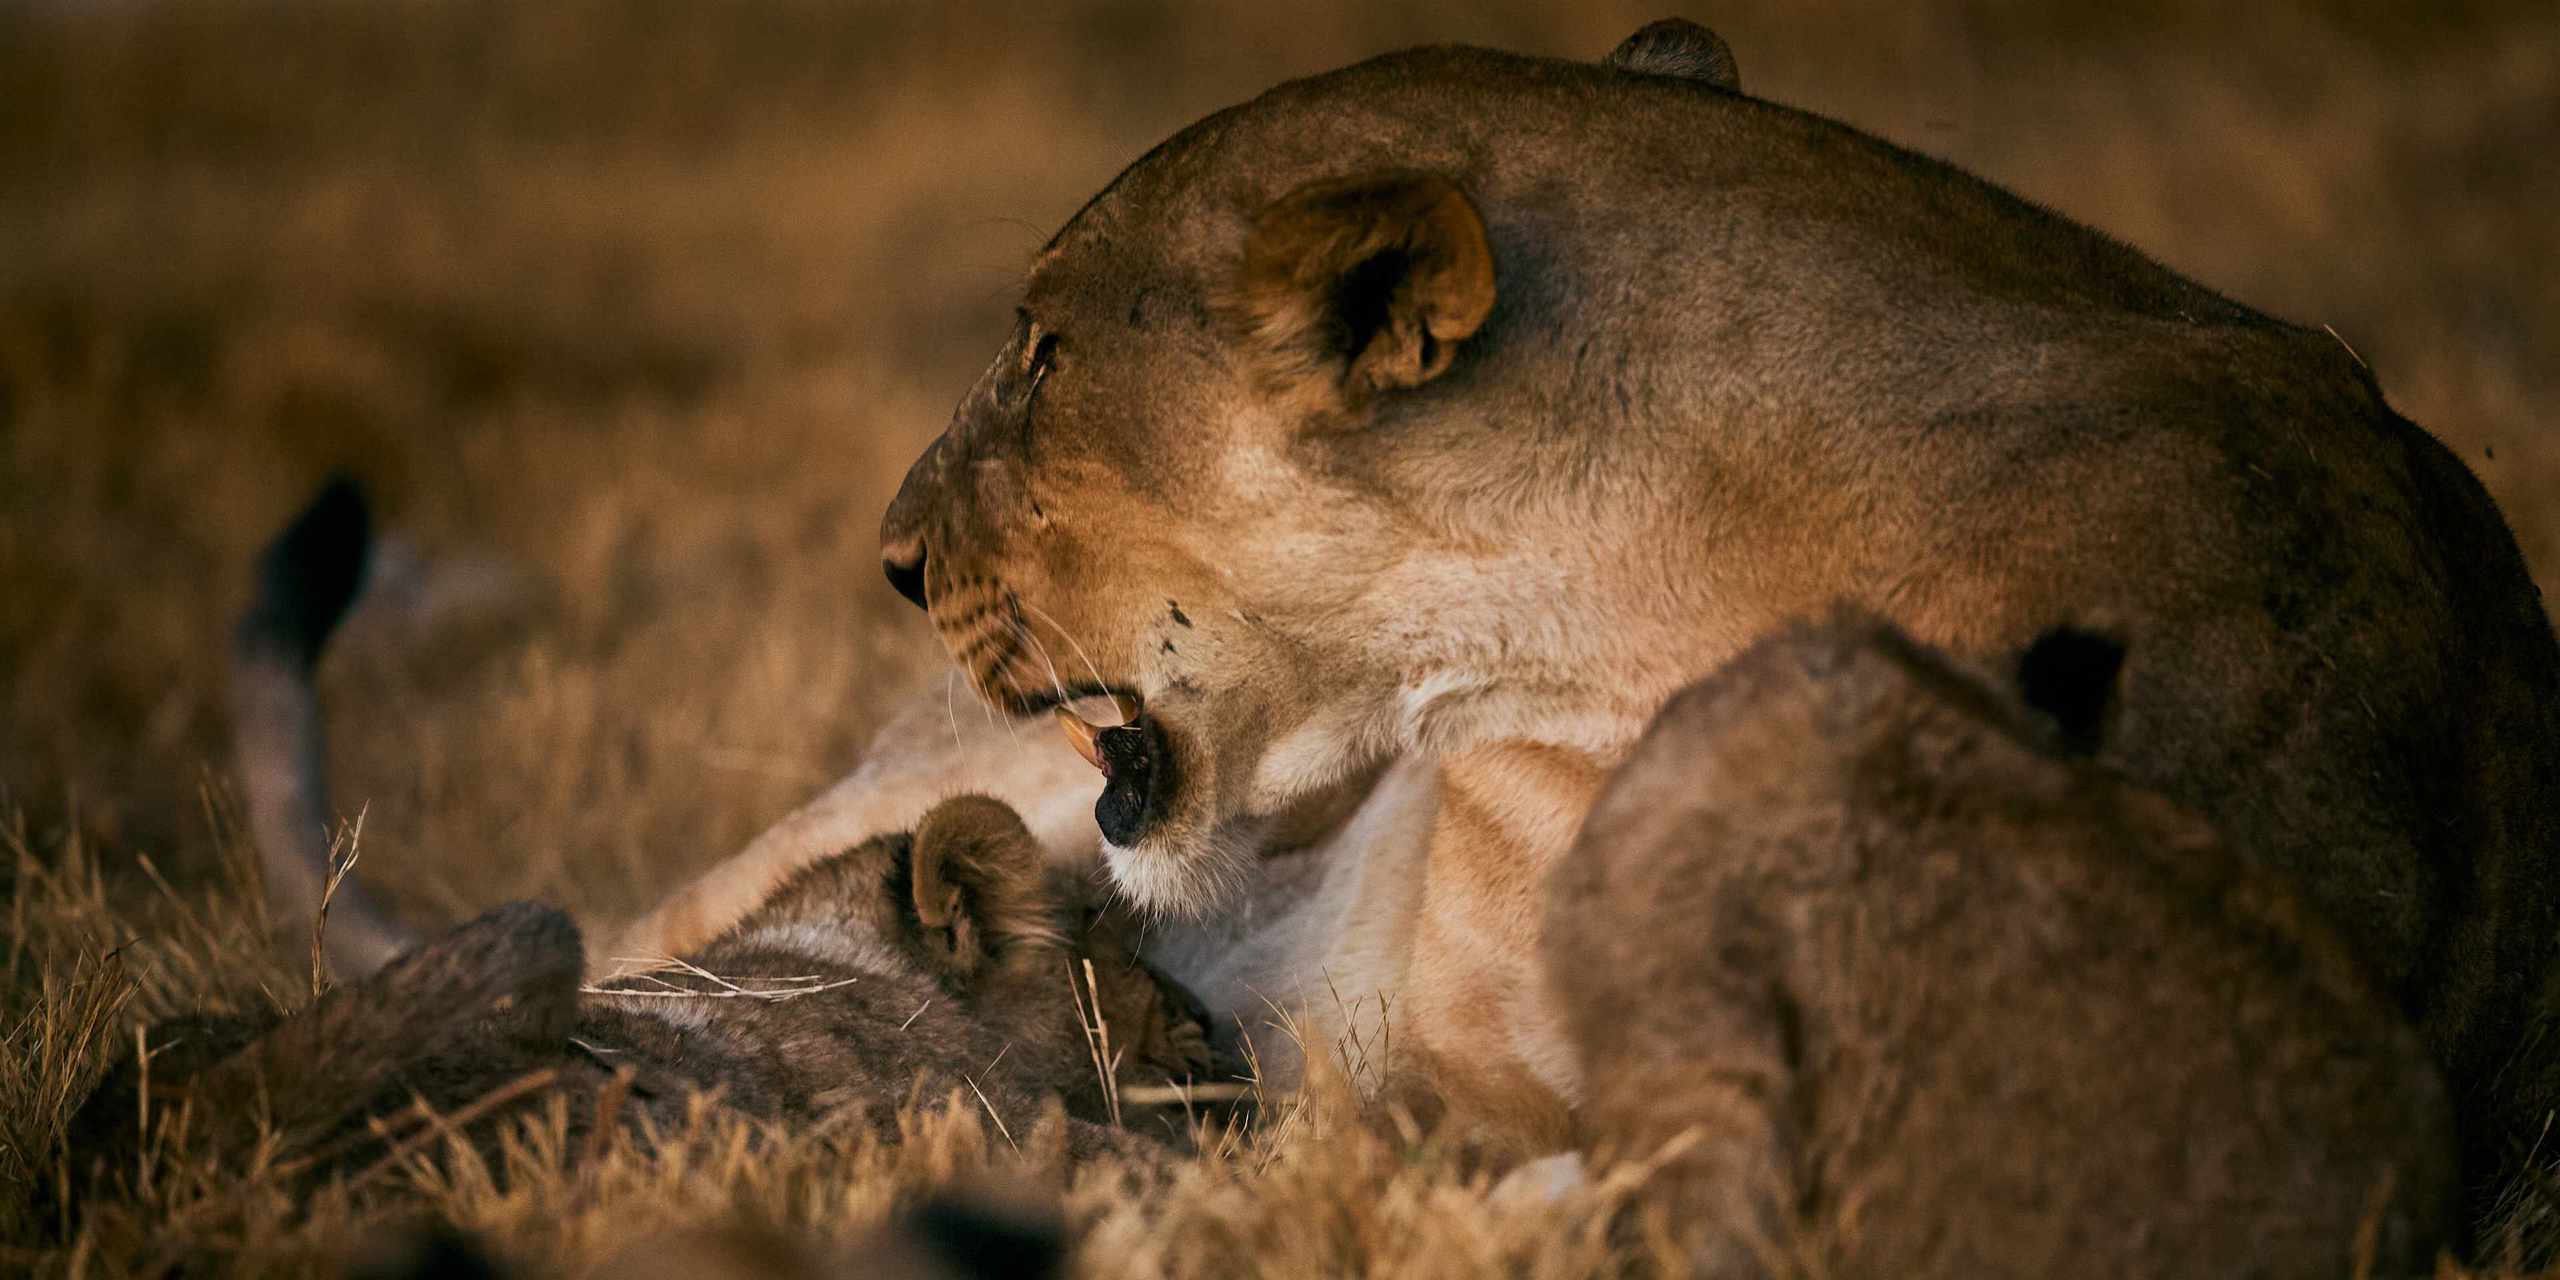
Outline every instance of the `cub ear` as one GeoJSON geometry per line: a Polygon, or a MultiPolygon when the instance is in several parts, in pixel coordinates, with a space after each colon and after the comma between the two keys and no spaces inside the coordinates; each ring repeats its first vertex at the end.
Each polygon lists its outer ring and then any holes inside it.
{"type": "Polygon", "coordinates": [[[1268,382],[1311,392],[1322,407],[1355,410],[1378,392],[1421,385],[1449,368],[1456,344],[1478,331],[1495,303],[1495,271],[1483,221],[1464,193],[1444,175],[1409,171],[1391,171],[1303,185],[1262,210],[1247,237],[1243,266],[1227,306],[1267,364],[1268,382]]]}
{"type": "Polygon", "coordinates": [[[948,977],[973,978],[992,963],[1028,962],[1059,942],[1053,908],[1044,880],[1046,857],[1021,820],[1009,807],[988,797],[971,795],[945,801],[923,816],[913,834],[910,873],[912,901],[931,956],[948,977]]]}
{"type": "Polygon", "coordinates": [[[2043,633],[2021,654],[2017,669],[2019,692],[2026,702],[2054,722],[2065,750],[2082,755],[2095,754],[2103,744],[2106,721],[2117,699],[2118,681],[2127,647],[2114,636],[2064,625],[2043,633]]]}
{"type": "Polygon", "coordinates": [[[1667,18],[1648,24],[1622,42],[1602,60],[1604,65],[1634,73],[1695,80],[1727,92],[1740,93],[1738,67],[1729,45],[1711,30],[1687,19],[1667,18]]]}

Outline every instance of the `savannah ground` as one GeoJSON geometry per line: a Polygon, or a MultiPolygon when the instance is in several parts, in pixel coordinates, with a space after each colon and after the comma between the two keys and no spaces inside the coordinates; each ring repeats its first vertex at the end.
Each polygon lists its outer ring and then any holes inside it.
{"type": "MultiPolygon", "coordinates": [[[[293,946],[275,944],[239,869],[218,662],[257,544],[339,465],[370,482],[386,524],[440,564],[511,566],[524,585],[425,632],[359,622],[323,671],[340,808],[363,814],[361,874],[422,926],[532,896],[601,922],[629,916],[850,768],[896,696],[944,679],[927,627],[880,580],[875,522],[898,477],[1005,334],[1016,280],[1040,241],[1122,165],[1178,126],[1280,80],[1404,45],[1449,39],[1589,59],[1671,5],[1124,3],[1037,7],[606,0],[101,5],[0,2],[0,887],[0,1268],[101,1276],[148,1270],[197,1248],[245,1249],[243,1269],[325,1270],[387,1214],[325,1199],[302,1214],[252,1181],[207,1180],[175,1150],[131,1204],[101,1206],[72,1240],[52,1239],[24,1192],[60,1161],[65,1111],[139,1022],[183,1007],[298,1003],[310,979],[293,946]]],[[[1731,39],[1748,88],[1960,162],[2270,312],[2337,331],[2406,413],[2450,443],[2497,495],[2544,584],[2560,573],[2560,122],[2560,21],[2546,4],[2257,6],[2203,2],[2105,14],[2002,5],[1865,7],[1734,1],[1692,13],[1731,39]]],[[[1273,1122],[1144,1196],[1095,1178],[1068,1195],[1090,1274],[1587,1273],[1609,1253],[1599,1231],[1624,1181],[1533,1211],[1492,1206],[1453,1160],[1360,1137],[1309,1143],[1317,1116],[1273,1122]]],[[[822,1133],[743,1150],[716,1125],[654,1163],[624,1154],[564,1178],[533,1148],[508,1183],[385,1170],[516,1261],[575,1273],[648,1229],[739,1219],[849,1239],[927,1185],[1014,1163],[1010,1139],[967,1119],[897,1152],[822,1133]]]]}

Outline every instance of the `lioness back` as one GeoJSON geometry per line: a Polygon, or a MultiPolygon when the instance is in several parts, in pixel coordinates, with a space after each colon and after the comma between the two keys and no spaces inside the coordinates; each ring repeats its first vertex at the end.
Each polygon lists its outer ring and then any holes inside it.
{"type": "MultiPolygon", "coordinates": [[[[2022,1278],[2073,1274],[2347,1276],[2359,1261],[2397,1275],[2430,1267],[2457,1198],[2448,1104],[2425,1050],[2334,935],[2284,882],[2233,855],[2200,819],[2096,766],[2056,755],[2053,735],[1888,627],[1844,621],[1773,637],[1670,703],[1605,795],[1558,880],[1549,925],[1549,972],[1584,1059],[1591,1129],[1634,1157],[1688,1141],[1664,1180],[1665,1208],[1715,1274],[2022,1278]]],[[[2113,672],[2042,674],[2049,690],[2113,672]]],[[[2101,705],[2091,699],[2057,703],[2074,719],[2101,705]]]]}

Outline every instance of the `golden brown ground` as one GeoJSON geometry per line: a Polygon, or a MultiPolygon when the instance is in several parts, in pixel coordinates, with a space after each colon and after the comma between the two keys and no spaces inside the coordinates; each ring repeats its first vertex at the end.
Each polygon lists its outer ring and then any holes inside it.
{"type": "MultiPolygon", "coordinates": [[[[341,805],[365,807],[364,873],[424,923],[535,895],[600,918],[631,912],[849,768],[890,693],[940,673],[926,630],[881,584],[873,531],[891,485],[1003,333],[1014,277],[1046,233],[1129,158],[1190,119],[1281,79],[1405,44],[1450,39],[1592,58],[1668,4],[1127,2],[1037,6],[567,0],[181,5],[0,5],[0,821],[11,827],[0,1055],[0,1263],[112,1275],[179,1241],[249,1240],[311,1263],[363,1225],[332,1211],[287,1231],[282,1206],[236,1186],[173,1186],[72,1253],[47,1253],[18,1191],[48,1162],[66,1098],[137,1019],[186,1004],[293,999],[302,979],[261,945],[201,794],[222,789],[219,641],[256,544],[334,464],[367,476],[394,523],[440,557],[498,556],[537,571],[549,599],[425,655],[357,644],[327,669],[341,805]]],[[[2495,491],[2545,582],[2560,574],[2560,167],[2560,22],[2543,3],[2430,6],[2180,4],[2107,16],[2006,5],[1865,6],[1733,0],[1695,14],[1732,40],[1748,87],[1964,163],[2272,312],[2337,329],[2408,413],[2453,444],[2495,491]]],[[[1494,1211],[1440,1159],[1276,1134],[1147,1203],[1092,1186],[1076,1199],[1097,1273],[1206,1274],[1250,1252],[1271,1272],[1476,1273],[1503,1256],[1568,1275],[1597,1261],[1595,1196],[1544,1215],[1494,1211]]],[[[518,1258],[571,1265],[600,1256],[628,1227],[750,1212],[841,1237],[994,1141],[968,1131],[895,1157],[817,1144],[603,1172],[433,1191],[518,1258]]]]}

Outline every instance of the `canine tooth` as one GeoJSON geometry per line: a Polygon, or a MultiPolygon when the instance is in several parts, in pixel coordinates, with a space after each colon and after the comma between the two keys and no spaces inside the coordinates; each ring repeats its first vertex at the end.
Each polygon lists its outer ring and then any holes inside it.
{"type": "Polygon", "coordinates": [[[1142,704],[1136,696],[1123,693],[1103,693],[1097,692],[1075,698],[1063,704],[1063,709],[1097,729],[1105,729],[1133,723],[1142,712],[1142,704]]]}
{"type": "Polygon", "coordinates": [[[1097,743],[1099,729],[1061,706],[1056,713],[1056,717],[1070,744],[1083,759],[1098,770],[1103,769],[1103,761],[1097,743]]]}

